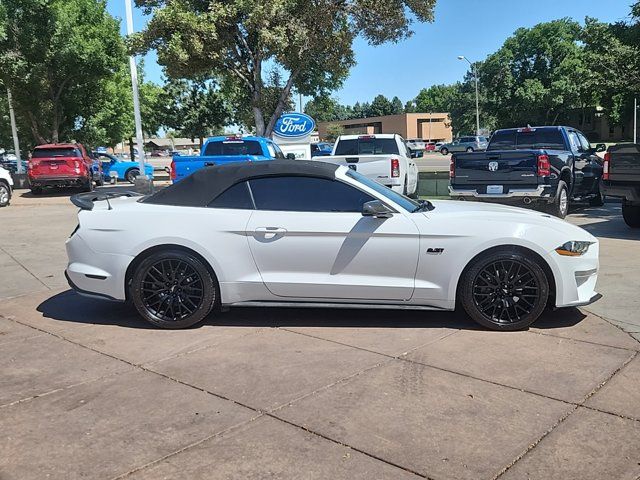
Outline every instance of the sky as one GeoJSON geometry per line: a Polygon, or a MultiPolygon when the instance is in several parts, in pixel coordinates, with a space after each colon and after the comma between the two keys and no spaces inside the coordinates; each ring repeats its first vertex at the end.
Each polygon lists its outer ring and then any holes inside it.
{"type": "MultiPolygon", "coordinates": [[[[517,28],[530,27],[538,23],[565,17],[570,17],[582,23],[587,15],[609,23],[626,19],[632,0],[437,0],[434,23],[414,24],[414,36],[399,43],[373,47],[359,38],[354,44],[356,63],[343,87],[332,94],[344,104],[351,105],[356,102],[370,101],[379,93],[391,98],[396,95],[404,102],[414,98],[421,89],[435,84],[452,83],[462,79],[468,67],[467,63],[456,58],[462,54],[472,61],[481,60],[498,49],[517,28]]],[[[151,53],[145,57],[146,79],[161,83],[163,69],[157,64],[155,55],[151,53]]],[[[107,5],[111,14],[122,19],[121,30],[125,33],[125,0],[108,0],[107,5]]],[[[142,29],[147,20],[139,9],[134,10],[134,31],[142,29]]]]}

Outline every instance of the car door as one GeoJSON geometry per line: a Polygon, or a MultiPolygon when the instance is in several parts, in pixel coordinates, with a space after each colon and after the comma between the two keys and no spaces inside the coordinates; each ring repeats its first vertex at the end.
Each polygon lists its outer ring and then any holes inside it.
{"type": "Polygon", "coordinates": [[[277,296],[288,297],[340,300],[407,300],[412,296],[419,251],[419,233],[414,223],[406,214],[396,213],[388,219],[361,215],[362,205],[374,199],[371,195],[341,181],[315,177],[285,176],[255,179],[248,181],[256,208],[247,225],[247,234],[252,254],[263,281],[270,292],[277,296]]]}
{"type": "Polygon", "coordinates": [[[579,157],[579,161],[576,162],[580,170],[581,180],[581,194],[588,194],[597,191],[600,179],[602,175],[602,162],[595,152],[586,138],[581,132],[577,131],[575,132],[580,144],[579,157]]]}
{"type": "Polygon", "coordinates": [[[574,129],[567,132],[570,147],[573,157],[573,186],[571,194],[578,197],[583,191],[584,187],[583,179],[584,181],[584,169],[587,164],[587,159],[583,156],[582,147],[577,133],[574,129]]]}

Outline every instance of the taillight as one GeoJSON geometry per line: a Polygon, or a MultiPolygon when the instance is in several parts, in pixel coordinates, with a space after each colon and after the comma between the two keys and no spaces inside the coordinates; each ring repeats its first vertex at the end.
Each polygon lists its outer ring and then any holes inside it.
{"type": "Polygon", "coordinates": [[[172,160],[170,167],[170,178],[171,180],[175,180],[177,178],[175,161],[172,160]]]}
{"type": "Polygon", "coordinates": [[[391,177],[399,177],[400,175],[400,169],[399,160],[392,157],[391,162],[391,177]]]}
{"type": "Polygon", "coordinates": [[[455,159],[456,159],[455,155],[452,155],[450,159],[450,165],[449,174],[450,178],[455,178],[455,159]]]}
{"type": "Polygon", "coordinates": [[[550,175],[550,164],[548,155],[542,154],[537,156],[537,166],[538,176],[546,177],[550,175]]]}
{"type": "Polygon", "coordinates": [[[604,156],[603,171],[602,179],[605,180],[609,180],[610,178],[610,164],[611,156],[610,152],[606,152],[604,156]]]}

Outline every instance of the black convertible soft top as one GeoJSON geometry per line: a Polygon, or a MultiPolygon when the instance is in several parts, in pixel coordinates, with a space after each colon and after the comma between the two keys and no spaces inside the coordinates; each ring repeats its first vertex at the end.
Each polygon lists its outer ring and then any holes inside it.
{"type": "Polygon", "coordinates": [[[322,162],[297,160],[275,160],[271,161],[251,162],[237,162],[216,166],[210,166],[199,170],[182,180],[141,200],[144,203],[148,203],[164,205],[201,207],[207,205],[220,194],[236,183],[257,178],[271,176],[307,176],[334,179],[337,165],[322,162]]]}

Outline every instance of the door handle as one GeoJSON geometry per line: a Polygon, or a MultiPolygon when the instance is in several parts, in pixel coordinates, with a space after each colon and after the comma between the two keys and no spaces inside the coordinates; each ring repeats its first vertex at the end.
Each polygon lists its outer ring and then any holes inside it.
{"type": "Polygon", "coordinates": [[[258,227],[254,229],[256,233],[265,234],[284,234],[288,231],[284,228],[278,227],[258,227]]]}

